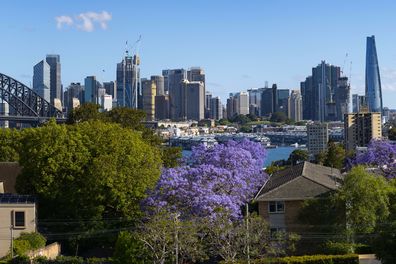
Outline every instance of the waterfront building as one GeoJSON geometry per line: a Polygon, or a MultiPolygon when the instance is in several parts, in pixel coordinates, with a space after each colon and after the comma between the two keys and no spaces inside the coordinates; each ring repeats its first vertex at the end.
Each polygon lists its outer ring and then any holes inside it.
{"type": "Polygon", "coordinates": [[[127,50],[124,58],[121,62],[117,64],[116,81],[116,90],[117,106],[130,108],[137,109],[140,92],[140,69],[139,67],[140,63],[140,59],[138,55],[130,56],[127,50]]]}
{"type": "Polygon", "coordinates": [[[307,146],[309,154],[313,156],[319,154],[327,149],[328,140],[329,140],[328,128],[328,124],[326,123],[315,123],[307,125],[307,146]]]}
{"type": "Polygon", "coordinates": [[[33,71],[33,91],[43,98],[48,102],[51,102],[53,105],[53,100],[51,100],[51,92],[50,88],[51,82],[51,76],[50,65],[44,60],[42,60],[34,66],[33,71]]]}
{"type": "Polygon", "coordinates": [[[365,147],[373,139],[381,139],[382,135],[381,113],[377,112],[360,112],[358,113],[351,113],[345,115],[344,128],[344,133],[345,145],[347,150],[355,150],[356,147],[365,147]]]}
{"type": "Polygon", "coordinates": [[[61,70],[60,55],[55,54],[51,54],[46,56],[46,61],[50,67],[50,100],[51,104],[54,104],[54,99],[57,98],[62,101],[62,91],[61,74],[61,70]]]}
{"type": "Polygon", "coordinates": [[[302,111],[303,113],[302,104],[302,99],[301,94],[299,90],[292,90],[292,91],[288,99],[288,118],[292,120],[297,122],[302,120],[302,111]]]}
{"type": "Polygon", "coordinates": [[[212,97],[210,101],[210,118],[217,120],[219,120],[223,118],[223,107],[221,103],[221,101],[219,97],[212,97]]]}
{"type": "Polygon", "coordinates": [[[375,40],[375,36],[370,36],[372,37],[367,37],[366,56],[366,61],[365,84],[365,93],[369,112],[378,112],[382,114],[383,109],[382,100],[382,96],[381,83],[379,69],[377,54],[375,40]]]}
{"type": "Polygon", "coordinates": [[[143,110],[146,114],[146,120],[149,121],[153,121],[155,118],[155,99],[157,90],[156,83],[155,79],[151,78],[153,79],[142,79],[141,83],[142,85],[142,90],[143,106],[143,110]]]}

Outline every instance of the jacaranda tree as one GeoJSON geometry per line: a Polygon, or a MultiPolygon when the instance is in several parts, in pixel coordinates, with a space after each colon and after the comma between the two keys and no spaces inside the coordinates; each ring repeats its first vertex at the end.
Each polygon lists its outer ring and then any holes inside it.
{"type": "Polygon", "coordinates": [[[227,211],[231,217],[237,218],[241,218],[241,207],[253,197],[268,177],[262,170],[263,163],[266,156],[266,150],[258,143],[244,140],[239,142],[233,141],[229,141],[224,144],[219,144],[212,147],[206,147],[203,145],[193,148],[191,156],[183,160],[181,166],[176,168],[167,168],[163,169],[162,174],[156,188],[146,202],[147,205],[152,208],[163,208],[180,213],[182,217],[187,218],[194,216],[203,217],[215,217],[219,211],[227,211]]]}
{"type": "Polygon", "coordinates": [[[391,143],[390,141],[382,140],[372,140],[368,146],[368,151],[357,154],[355,158],[351,160],[352,165],[360,165],[358,164],[370,166],[380,169],[383,172],[384,176],[390,179],[396,177],[396,145],[391,143]]]}

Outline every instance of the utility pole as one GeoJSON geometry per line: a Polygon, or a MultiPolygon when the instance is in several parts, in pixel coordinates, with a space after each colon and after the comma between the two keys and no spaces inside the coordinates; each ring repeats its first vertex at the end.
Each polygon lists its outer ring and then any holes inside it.
{"type": "Polygon", "coordinates": [[[12,223],[10,227],[11,239],[11,248],[10,250],[11,254],[11,258],[12,260],[14,256],[13,251],[13,225],[12,223]]]}
{"type": "Polygon", "coordinates": [[[250,246],[249,229],[249,205],[247,201],[246,206],[246,229],[247,233],[246,231],[247,252],[247,256],[248,264],[250,264],[250,248],[249,244],[250,246]]]}
{"type": "Polygon", "coordinates": [[[178,233],[179,215],[177,212],[175,215],[175,263],[178,264],[179,245],[178,240],[178,233]]]}

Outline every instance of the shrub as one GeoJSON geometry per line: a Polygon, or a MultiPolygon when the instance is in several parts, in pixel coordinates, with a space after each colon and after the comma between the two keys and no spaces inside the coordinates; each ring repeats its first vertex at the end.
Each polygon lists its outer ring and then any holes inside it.
{"type": "MultiPolygon", "coordinates": [[[[254,264],[359,264],[359,260],[358,255],[354,254],[348,254],[346,255],[314,255],[300,256],[282,257],[284,258],[260,259],[252,260],[251,263],[254,264]]],[[[247,264],[247,261],[239,261],[235,264],[247,264]]],[[[228,264],[223,261],[222,264],[228,264]]]]}
{"type": "Polygon", "coordinates": [[[19,237],[14,240],[14,250],[15,254],[20,256],[25,255],[28,251],[33,250],[35,250],[44,247],[46,243],[46,239],[40,234],[35,232],[27,233],[22,232],[19,237]]]}

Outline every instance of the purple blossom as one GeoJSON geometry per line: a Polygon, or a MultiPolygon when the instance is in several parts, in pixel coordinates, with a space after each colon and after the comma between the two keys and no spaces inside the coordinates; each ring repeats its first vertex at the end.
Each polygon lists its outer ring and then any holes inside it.
{"type": "Polygon", "coordinates": [[[266,180],[267,176],[262,170],[262,165],[266,156],[266,150],[258,143],[245,140],[239,142],[233,141],[229,141],[224,144],[219,144],[212,147],[206,147],[202,145],[193,148],[191,156],[184,159],[181,166],[177,168],[164,168],[160,178],[155,189],[146,201],[146,204],[157,209],[166,207],[168,210],[177,211],[187,218],[192,215],[203,217],[215,217],[219,210],[225,210],[233,217],[237,218],[241,217],[241,206],[251,199],[266,180]]]}
{"type": "Polygon", "coordinates": [[[390,179],[396,177],[396,145],[389,141],[385,140],[372,140],[368,146],[366,152],[361,153],[357,154],[355,158],[351,162],[352,166],[355,165],[366,165],[380,169],[383,173],[386,178],[390,179]]]}

